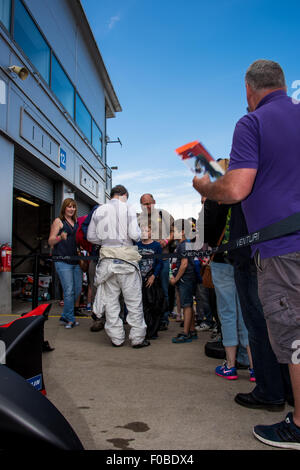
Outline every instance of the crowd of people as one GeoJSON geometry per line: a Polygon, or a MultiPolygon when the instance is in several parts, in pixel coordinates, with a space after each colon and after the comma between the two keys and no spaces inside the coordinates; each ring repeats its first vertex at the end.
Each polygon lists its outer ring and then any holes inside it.
{"type": "MultiPolygon", "coordinates": [[[[90,282],[95,291],[91,296],[93,324],[90,331],[98,331],[104,328],[113,347],[124,346],[127,323],[132,348],[150,347],[150,341],[158,338],[161,332],[167,329],[171,317],[182,323],[182,331],[171,340],[175,344],[187,344],[198,338],[198,332],[210,330],[220,335],[227,359],[214,370],[217,375],[227,380],[238,379],[238,368],[242,366],[249,368],[249,380],[256,384],[250,393],[237,393],[235,403],[250,409],[283,410],[286,402],[295,408],[282,422],[269,426],[255,426],[253,435],[264,443],[279,447],[300,449],[300,364],[294,360],[295,345],[300,339],[299,275],[300,231],[248,247],[214,253],[211,259],[187,256],[188,247],[197,237],[197,222],[192,218],[175,220],[167,211],[157,208],[153,194],[143,194],[140,199],[141,212],[137,214],[127,202],[129,195],[126,187],[119,185],[112,188],[110,201],[93,209],[86,232],[86,238],[93,248],[98,250],[99,259],[90,274],[90,282]],[[214,288],[204,286],[201,274],[209,263],[214,288]]],[[[200,193],[204,207],[204,231],[203,250],[222,245],[287,217],[300,210],[299,184],[300,110],[287,95],[284,74],[278,63],[259,59],[251,65],[246,74],[248,113],[236,125],[230,159],[219,159],[225,170],[224,176],[212,183],[207,175],[202,178],[194,177],[193,186],[200,193]]],[[[49,242],[55,256],[73,256],[77,254],[76,235],[78,229],[75,200],[67,199],[63,203],[60,215],[52,224],[49,242]]],[[[78,261],[57,261],[55,266],[64,293],[64,308],[61,320],[69,330],[78,324],[73,311],[81,288],[82,275],[78,261]]]]}

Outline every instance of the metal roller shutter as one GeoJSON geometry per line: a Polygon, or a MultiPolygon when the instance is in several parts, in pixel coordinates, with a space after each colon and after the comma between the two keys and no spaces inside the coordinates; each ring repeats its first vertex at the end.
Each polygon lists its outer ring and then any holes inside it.
{"type": "Polygon", "coordinates": [[[91,206],[81,199],[77,198],[74,199],[76,199],[77,207],[77,216],[80,217],[86,215],[90,212],[91,208],[91,206]]]}
{"type": "Polygon", "coordinates": [[[15,157],[14,172],[14,188],[25,192],[30,195],[34,196],[53,205],[54,201],[53,181],[52,181],[29,166],[19,158],[15,157]]]}

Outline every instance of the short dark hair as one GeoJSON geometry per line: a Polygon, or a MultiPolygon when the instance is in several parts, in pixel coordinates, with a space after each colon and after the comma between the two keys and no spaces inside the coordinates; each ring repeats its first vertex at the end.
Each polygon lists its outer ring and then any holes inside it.
{"type": "Polygon", "coordinates": [[[263,59],[259,59],[252,63],[249,67],[246,72],[245,79],[248,84],[255,90],[284,88],[286,85],[284,73],[280,65],[276,62],[268,60],[263,59]]]}
{"type": "Polygon", "coordinates": [[[178,219],[174,221],[174,229],[177,228],[175,229],[179,232],[184,232],[185,237],[188,239],[189,239],[193,238],[194,234],[192,228],[192,221],[189,219],[178,219]]]}
{"type": "Polygon", "coordinates": [[[128,199],[129,195],[129,194],[126,188],[122,185],[117,185],[111,189],[110,196],[112,198],[117,195],[119,196],[123,196],[126,195],[128,199]]]}

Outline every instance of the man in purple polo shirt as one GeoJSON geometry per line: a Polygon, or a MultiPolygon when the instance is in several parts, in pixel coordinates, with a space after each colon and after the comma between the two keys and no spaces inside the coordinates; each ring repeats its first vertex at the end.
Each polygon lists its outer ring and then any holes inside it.
{"type": "MultiPolygon", "coordinates": [[[[235,203],[241,201],[249,232],[254,232],[300,211],[300,105],[287,96],[284,74],[279,64],[266,60],[258,60],[249,67],[245,75],[247,98],[250,112],[239,120],[234,131],[229,170],[224,176],[212,184],[207,174],[201,179],[194,177],[193,186],[202,196],[224,203],[235,203]]],[[[288,364],[295,403],[294,413],[289,413],[284,421],[270,426],[255,426],[253,431],[255,436],[264,443],[278,447],[300,449],[300,290],[300,230],[290,235],[257,244],[251,250],[256,259],[259,295],[263,308],[272,347],[279,363],[288,364]]]]}

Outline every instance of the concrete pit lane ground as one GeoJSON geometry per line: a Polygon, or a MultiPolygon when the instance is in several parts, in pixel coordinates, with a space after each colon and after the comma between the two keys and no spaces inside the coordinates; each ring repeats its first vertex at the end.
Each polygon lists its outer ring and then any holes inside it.
{"type": "MultiPolygon", "coordinates": [[[[287,405],[283,412],[270,412],[263,410],[251,410],[240,406],[234,402],[234,397],[238,392],[248,393],[256,386],[249,381],[249,370],[238,370],[239,379],[230,381],[215,375],[215,367],[223,361],[207,357],[204,352],[205,343],[210,339],[211,332],[198,332],[198,339],[186,344],[172,344],[171,339],[181,331],[180,324],[171,320],[167,331],[159,332],[159,338],[151,341],[151,347],[133,350],[128,340],[128,326],[126,324],[127,338],[123,348],[113,348],[105,331],[90,332],[91,317],[77,318],[81,325],[69,330],[60,325],[59,320],[62,308],[54,301],[49,318],[45,325],[45,338],[55,350],[43,353],[43,368],[47,397],[67,419],[78,435],[86,450],[272,450],[273,448],[262,444],[253,437],[252,430],[256,424],[271,424],[281,421],[292,408],[287,405]]],[[[20,314],[31,309],[27,302],[14,307],[13,315],[0,315],[0,323],[6,323],[20,314]]]]}

